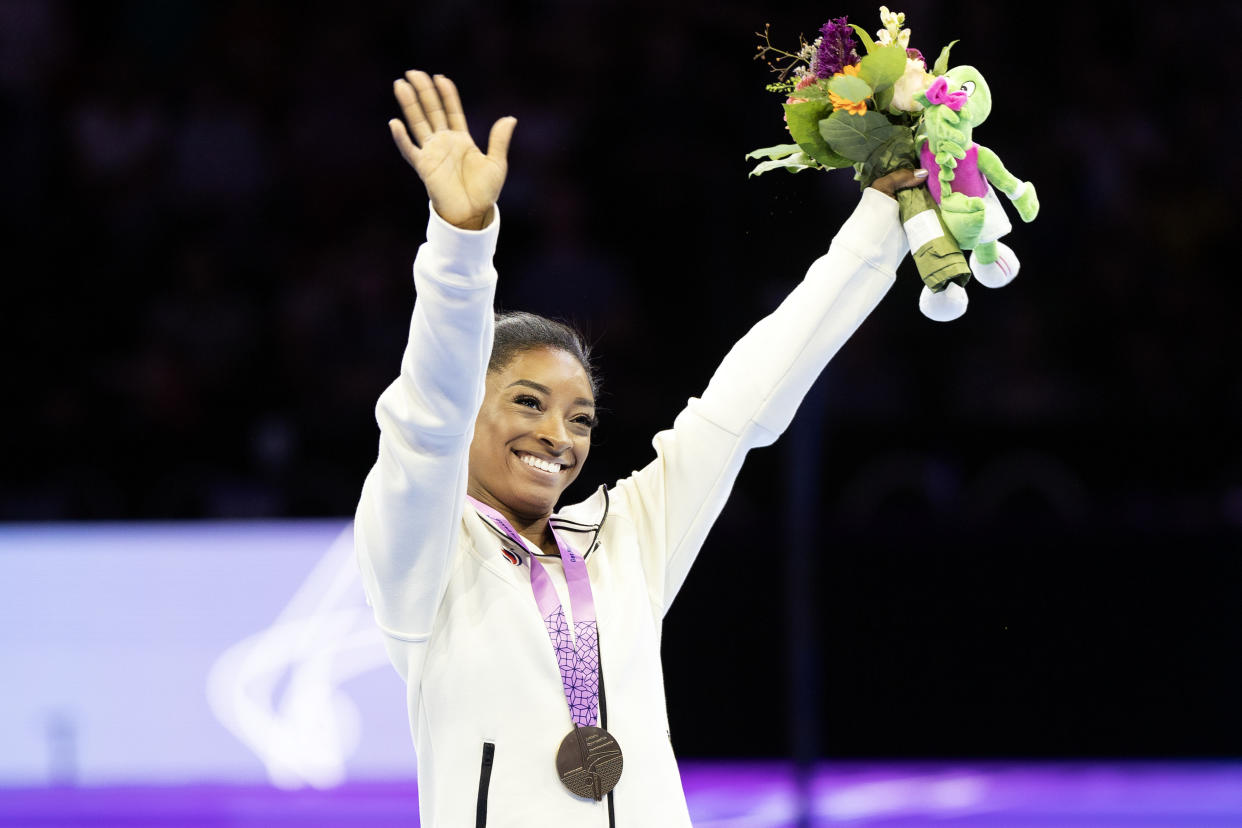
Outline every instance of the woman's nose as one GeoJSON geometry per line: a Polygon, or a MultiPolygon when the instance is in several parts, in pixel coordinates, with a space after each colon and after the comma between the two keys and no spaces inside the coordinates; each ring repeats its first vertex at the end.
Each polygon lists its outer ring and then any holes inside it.
{"type": "Polygon", "coordinates": [[[541,425],[537,438],[548,447],[550,451],[558,454],[569,450],[572,446],[572,440],[564,423],[557,418],[547,418],[541,425]]]}

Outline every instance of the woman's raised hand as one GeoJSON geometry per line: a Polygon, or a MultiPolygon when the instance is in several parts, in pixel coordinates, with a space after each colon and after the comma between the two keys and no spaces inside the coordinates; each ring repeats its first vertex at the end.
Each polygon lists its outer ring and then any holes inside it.
{"type": "Polygon", "coordinates": [[[394,83],[394,94],[403,112],[405,123],[398,119],[390,119],[389,126],[398,149],[422,179],[434,209],[444,219],[459,228],[477,230],[489,224],[507,172],[507,151],[517,120],[512,117],[501,118],[491,128],[486,156],[479,150],[469,133],[456,87],[447,77],[436,75],[433,79],[424,72],[412,70],[394,83]]]}

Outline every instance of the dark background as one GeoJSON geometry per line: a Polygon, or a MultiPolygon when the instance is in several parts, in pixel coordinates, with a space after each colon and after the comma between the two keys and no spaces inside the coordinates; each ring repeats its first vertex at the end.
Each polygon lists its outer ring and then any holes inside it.
{"type": "MultiPolygon", "coordinates": [[[[770,21],[774,41],[792,46],[831,15],[879,29],[877,7],[856,3],[170,3],[0,2],[4,380],[0,517],[9,521],[348,516],[375,451],[374,400],[397,371],[413,296],[408,271],[427,218],[421,185],[390,144],[391,81],[412,66],[455,78],[478,139],[500,115],[519,116],[502,207],[500,304],[574,319],[597,344],[608,412],[576,495],[646,463],[650,438],[703,386],[726,348],[787,291],[826,245],[859,196],[849,173],[747,176],[746,150],[786,141],[753,33],[770,21]]],[[[1233,40],[1242,23],[1239,4],[909,3],[913,44],[932,57],[954,37],[953,62],[980,66],[994,91],[994,115],[975,135],[1040,190],[1042,214],[1006,239],[1023,261],[1022,277],[1001,292],[972,287],[970,312],[953,324],[930,323],[917,312],[919,280],[907,260],[891,293],[826,372],[790,436],[753,456],[664,629],[672,736],[681,755],[789,755],[798,743],[830,756],[1200,756],[1241,754],[1242,463],[1237,261],[1238,101],[1233,40]],[[785,527],[795,472],[812,518],[793,549],[785,527]],[[804,665],[810,708],[794,710],[790,663],[804,665]],[[790,584],[808,587],[814,606],[800,616],[784,600],[790,584]]]]}

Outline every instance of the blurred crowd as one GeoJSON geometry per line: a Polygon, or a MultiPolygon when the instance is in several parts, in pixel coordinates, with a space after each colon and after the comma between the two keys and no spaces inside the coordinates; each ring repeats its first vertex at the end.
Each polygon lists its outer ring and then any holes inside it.
{"type": "MultiPolygon", "coordinates": [[[[501,114],[520,117],[509,182],[502,198],[501,304],[575,320],[598,342],[607,393],[594,484],[646,463],[649,439],[708,378],[715,360],[820,254],[858,192],[846,174],[746,177],[745,151],[781,141],[779,99],[766,92],[751,33],[767,22],[789,41],[819,24],[812,13],[747,3],[261,4],[0,1],[3,192],[5,376],[10,380],[0,479],[0,519],[13,520],[349,515],[376,446],[372,404],[397,369],[413,294],[408,275],[427,209],[417,180],[389,144],[390,80],[413,65],[455,76],[477,137],[501,114]]],[[[972,289],[972,309],[962,321],[938,327],[917,314],[914,270],[903,270],[898,285],[825,376],[825,495],[841,516],[866,523],[901,509],[944,510],[1228,531],[1242,527],[1242,380],[1238,368],[1235,187],[1237,119],[1223,53],[1197,43],[1194,61],[1164,52],[1171,18],[1182,33],[1233,30],[1240,21],[1236,4],[1190,9],[1155,2],[1122,17],[1103,7],[1073,7],[1071,22],[976,4],[917,2],[903,8],[926,50],[960,37],[955,54],[989,74],[997,105],[978,137],[1040,190],[1044,213],[1012,234],[1025,274],[1002,292],[972,289]]],[[[772,487],[744,474],[738,515],[770,506],[772,487]]],[[[868,22],[870,5],[840,10],[868,22]]]]}

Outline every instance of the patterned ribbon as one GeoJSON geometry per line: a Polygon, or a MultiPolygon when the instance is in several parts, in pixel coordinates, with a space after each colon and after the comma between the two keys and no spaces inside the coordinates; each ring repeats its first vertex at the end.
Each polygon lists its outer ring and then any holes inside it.
{"type": "Polygon", "coordinates": [[[596,726],[598,722],[598,681],[599,671],[598,638],[596,612],[585,561],[553,530],[566,578],[574,624],[574,636],[570,634],[563,607],[546,571],[531,549],[529,544],[499,512],[468,495],[468,500],[480,514],[489,519],[512,540],[529,553],[532,590],[551,642],[561,675],[565,695],[573,721],[578,726],[596,726]]]}

